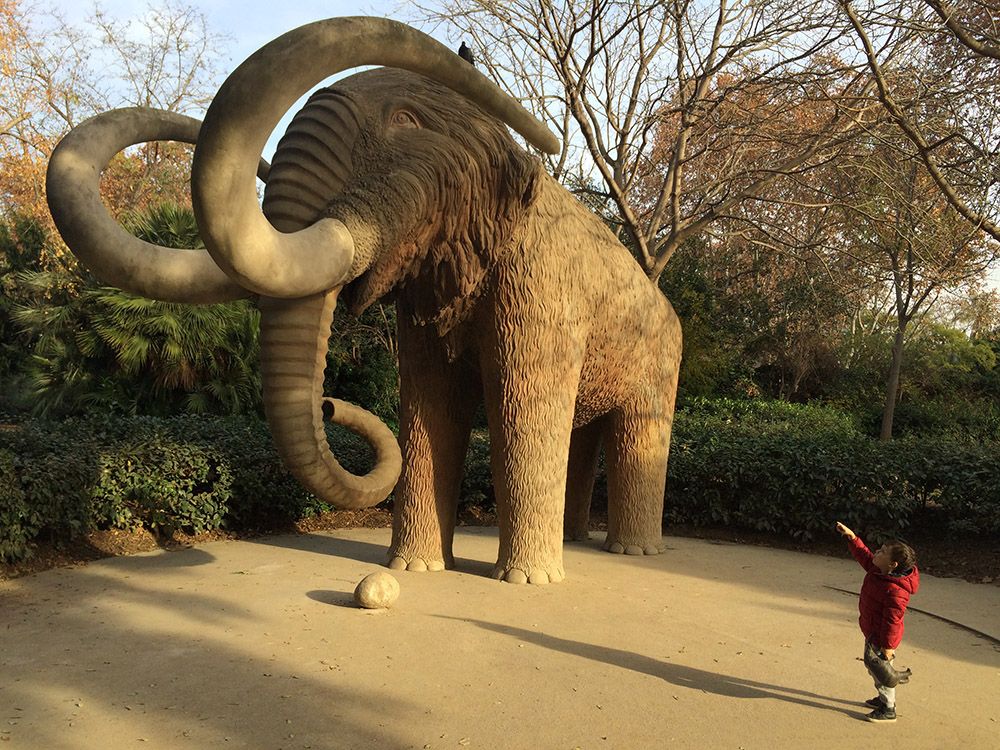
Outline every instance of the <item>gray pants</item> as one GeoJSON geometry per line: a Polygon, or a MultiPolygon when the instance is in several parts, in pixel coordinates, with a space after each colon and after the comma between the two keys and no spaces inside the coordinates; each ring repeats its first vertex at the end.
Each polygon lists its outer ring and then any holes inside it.
{"type": "Polygon", "coordinates": [[[878,693],[882,699],[886,707],[894,709],[895,707],[895,698],[896,688],[892,687],[892,688],[881,685],[876,679],[874,683],[878,693]]]}
{"type": "Polygon", "coordinates": [[[866,669],[872,677],[878,693],[886,707],[891,708],[895,708],[895,696],[896,688],[887,686],[883,684],[868,665],[871,655],[871,651],[874,650],[881,656],[881,650],[875,649],[873,645],[866,642],[865,649],[866,650],[865,657],[866,669]]]}

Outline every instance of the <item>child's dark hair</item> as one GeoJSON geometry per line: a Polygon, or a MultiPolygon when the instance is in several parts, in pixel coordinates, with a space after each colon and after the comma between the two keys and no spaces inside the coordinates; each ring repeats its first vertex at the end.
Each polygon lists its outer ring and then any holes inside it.
{"type": "Polygon", "coordinates": [[[907,544],[898,540],[887,540],[884,545],[886,550],[889,554],[891,560],[897,563],[897,572],[903,572],[913,568],[917,561],[915,551],[907,544]]]}

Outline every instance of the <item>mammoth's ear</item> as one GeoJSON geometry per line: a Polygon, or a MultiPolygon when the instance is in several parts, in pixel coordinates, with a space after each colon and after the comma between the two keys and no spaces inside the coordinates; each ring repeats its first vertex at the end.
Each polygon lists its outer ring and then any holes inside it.
{"type": "Polygon", "coordinates": [[[518,148],[508,150],[503,176],[502,194],[506,196],[510,202],[510,206],[514,211],[526,209],[532,205],[537,198],[541,177],[542,166],[539,160],[518,148]]]}

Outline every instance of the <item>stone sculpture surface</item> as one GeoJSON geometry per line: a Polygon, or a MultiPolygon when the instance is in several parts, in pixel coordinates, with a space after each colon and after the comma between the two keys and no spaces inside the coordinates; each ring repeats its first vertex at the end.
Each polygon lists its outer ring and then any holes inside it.
{"type": "Polygon", "coordinates": [[[460,480],[475,409],[486,404],[500,540],[494,577],[513,582],[544,583],[563,579],[562,539],[585,536],[597,457],[603,444],[610,478],[607,550],[646,555],[660,551],[664,487],[681,345],[681,328],[673,310],[618,239],[511,138],[505,122],[541,150],[556,151],[559,144],[538,122],[461,58],[414,29],[385,19],[345,18],[317,22],[285,34],[247,59],[222,86],[202,124],[155,110],[119,110],[82,124],[65,138],[51,159],[48,184],[52,213],[67,243],[102,280],[156,299],[208,303],[256,294],[260,305],[265,409],[276,445],[288,469],[311,491],[341,508],[371,507],[396,489],[390,568],[420,570],[450,568],[460,480]],[[100,171],[117,151],[139,141],[168,138],[197,142],[191,182],[195,211],[208,253],[154,247],[128,236],[102,209],[96,188],[100,171]],[[399,320],[400,430],[398,441],[371,413],[322,395],[323,370],[332,317],[338,297],[356,314],[378,300],[395,300],[399,320]],[[363,63],[387,66],[352,75],[314,94],[291,122],[275,153],[260,206],[255,182],[260,152],[276,123],[296,99],[326,77],[363,63]],[[362,478],[344,471],[329,450],[323,427],[327,417],[364,435],[376,450],[377,465],[362,478]]]}

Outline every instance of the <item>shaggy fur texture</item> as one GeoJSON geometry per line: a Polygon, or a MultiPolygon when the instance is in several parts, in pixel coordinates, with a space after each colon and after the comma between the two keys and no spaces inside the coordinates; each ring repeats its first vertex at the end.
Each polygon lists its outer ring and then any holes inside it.
{"type": "Polygon", "coordinates": [[[398,308],[401,393],[399,438],[405,463],[397,490],[390,566],[417,570],[453,566],[452,541],[461,474],[475,407],[484,399],[488,417],[501,543],[494,575],[507,581],[542,583],[563,579],[562,539],[584,537],[596,463],[603,443],[609,471],[609,526],[607,550],[648,555],[660,551],[665,477],[681,347],[681,328],[672,308],[610,231],[511,140],[506,128],[460,96],[424,77],[399,70],[379,69],[355,75],[314,96],[293,121],[275,156],[263,207],[293,230],[325,215],[343,220],[355,237],[357,278],[344,289],[352,309],[358,312],[379,298],[394,297],[398,308]]]}

